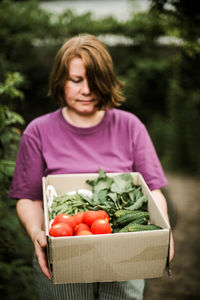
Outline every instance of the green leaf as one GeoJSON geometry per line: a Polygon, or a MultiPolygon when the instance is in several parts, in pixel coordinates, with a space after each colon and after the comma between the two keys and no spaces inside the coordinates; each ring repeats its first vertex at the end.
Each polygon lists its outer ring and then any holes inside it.
{"type": "Polygon", "coordinates": [[[134,204],[128,207],[125,207],[125,209],[130,210],[136,210],[141,209],[143,205],[147,203],[148,199],[147,195],[144,195],[138,199],[134,204]]]}
{"type": "Polygon", "coordinates": [[[116,176],[113,178],[113,182],[111,186],[111,190],[112,192],[121,193],[127,192],[132,188],[133,184],[133,180],[132,175],[124,173],[126,174],[121,174],[116,176]]]}
{"type": "Polygon", "coordinates": [[[129,197],[132,203],[133,202],[134,204],[135,198],[135,188],[134,188],[128,192],[129,197]]]}
{"type": "Polygon", "coordinates": [[[120,209],[121,206],[119,205],[118,201],[118,197],[117,193],[113,193],[111,192],[107,194],[107,197],[111,199],[113,202],[116,208],[116,209],[120,209]]]}
{"type": "Polygon", "coordinates": [[[6,160],[0,160],[0,173],[4,174],[5,176],[12,177],[14,172],[15,167],[15,163],[14,161],[6,160]]]}
{"type": "Polygon", "coordinates": [[[100,168],[99,167],[98,176],[96,179],[92,180],[85,180],[87,181],[85,182],[91,186],[96,186],[99,181],[101,181],[101,179],[106,180],[104,181],[108,180],[109,180],[109,179],[105,171],[104,171],[100,168]]]}
{"type": "Polygon", "coordinates": [[[106,202],[106,198],[108,191],[107,189],[103,190],[100,190],[98,193],[98,199],[100,204],[104,204],[106,202]]]}
{"type": "Polygon", "coordinates": [[[8,110],[6,110],[6,125],[8,125],[18,123],[22,125],[24,124],[24,120],[23,117],[21,117],[18,113],[8,110]]]}
{"type": "Polygon", "coordinates": [[[98,170],[99,176],[98,174],[99,179],[103,179],[101,178],[107,179],[108,177],[105,171],[100,168],[99,167],[99,172],[98,170]]]}
{"type": "Polygon", "coordinates": [[[0,83],[0,95],[4,95],[3,94],[10,96],[12,98],[18,98],[23,99],[24,97],[24,96],[23,92],[17,89],[16,86],[22,83],[24,80],[23,76],[18,72],[13,72],[15,73],[7,73],[7,77],[5,81],[5,83],[0,83]]]}

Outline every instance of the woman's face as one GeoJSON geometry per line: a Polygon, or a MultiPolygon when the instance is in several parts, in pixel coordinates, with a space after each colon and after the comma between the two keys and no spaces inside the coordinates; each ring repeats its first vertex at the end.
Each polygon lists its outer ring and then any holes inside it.
{"type": "Polygon", "coordinates": [[[68,109],[80,115],[91,115],[96,112],[97,108],[96,107],[98,101],[95,95],[90,90],[87,79],[86,74],[86,70],[84,66],[83,62],[81,58],[75,57],[70,61],[69,68],[69,78],[66,82],[64,88],[64,93],[65,99],[68,109]]]}

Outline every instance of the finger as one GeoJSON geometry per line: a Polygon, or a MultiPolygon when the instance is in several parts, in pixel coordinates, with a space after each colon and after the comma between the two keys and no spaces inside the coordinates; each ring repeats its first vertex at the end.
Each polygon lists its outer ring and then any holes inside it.
{"type": "Polygon", "coordinates": [[[171,234],[170,243],[170,263],[173,259],[174,255],[174,241],[172,236],[171,234]]]}
{"type": "Polygon", "coordinates": [[[49,279],[51,278],[49,270],[47,266],[47,263],[46,254],[42,248],[40,246],[38,242],[38,247],[36,247],[36,256],[41,269],[45,276],[49,279]]]}
{"type": "Polygon", "coordinates": [[[173,259],[174,255],[174,251],[173,247],[170,251],[170,263],[173,259]]]}
{"type": "Polygon", "coordinates": [[[47,245],[47,238],[44,231],[40,231],[38,235],[36,236],[36,240],[42,248],[46,247],[47,245]]]}
{"type": "Polygon", "coordinates": [[[38,262],[40,266],[42,271],[47,278],[50,279],[51,279],[50,273],[48,268],[46,264],[46,260],[42,261],[40,263],[38,262]]]}
{"type": "Polygon", "coordinates": [[[38,239],[35,244],[35,251],[37,259],[41,269],[45,276],[49,279],[51,278],[49,270],[47,266],[47,261],[45,249],[47,245],[46,241],[46,237],[42,235],[38,238],[38,239]]]}
{"type": "Polygon", "coordinates": [[[41,234],[37,241],[39,243],[40,247],[45,248],[47,245],[46,236],[42,234],[42,236],[41,234]]]}
{"type": "Polygon", "coordinates": [[[51,277],[48,267],[47,268],[46,264],[42,264],[41,262],[41,264],[38,262],[42,271],[47,278],[50,279],[51,279],[51,277]]]}

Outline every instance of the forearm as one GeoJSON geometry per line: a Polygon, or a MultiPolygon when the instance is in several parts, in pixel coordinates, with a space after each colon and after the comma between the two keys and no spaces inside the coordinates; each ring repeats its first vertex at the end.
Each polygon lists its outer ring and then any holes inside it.
{"type": "Polygon", "coordinates": [[[35,236],[39,231],[44,230],[44,219],[43,206],[42,201],[38,200],[21,199],[19,200],[18,200],[16,208],[18,216],[21,222],[26,230],[32,241],[33,241],[35,236]]]}
{"type": "MultiPolygon", "coordinates": [[[[158,204],[160,209],[163,213],[165,217],[169,224],[170,225],[168,213],[167,202],[163,194],[160,190],[153,190],[152,193],[155,199],[158,204]]],[[[174,256],[174,242],[172,233],[171,231],[170,242],[170,249],[169,258],[171,262],[174,256]]]]}
{"type": "Polygon", "coordinates": [[[160,209],[169,223],[170,223],[169,220],[168,211],[167,202],[162,192],[160,191],[162,190],[156,189],[158,190],[154,190],[153,189],[152,194],[156,201],[160,209]]]}

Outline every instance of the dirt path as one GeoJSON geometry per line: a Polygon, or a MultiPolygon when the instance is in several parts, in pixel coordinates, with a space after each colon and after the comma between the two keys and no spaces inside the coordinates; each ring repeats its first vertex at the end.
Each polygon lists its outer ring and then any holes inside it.
{"type": "Polygon", "coordinates": [[[197,178],[193,178],[181,175],[167,174],[169,185],[166,191],[170,200],[169,205],[174,238],[175,242],[175,256],[171,266],[172,274],[172,278],[169,278],[166,272],[163,277],[158,279],[151,279],[147,281],[146,291],[145,293],[144,300],[195,300],[200,299],[200,180],[197,178]]]}

